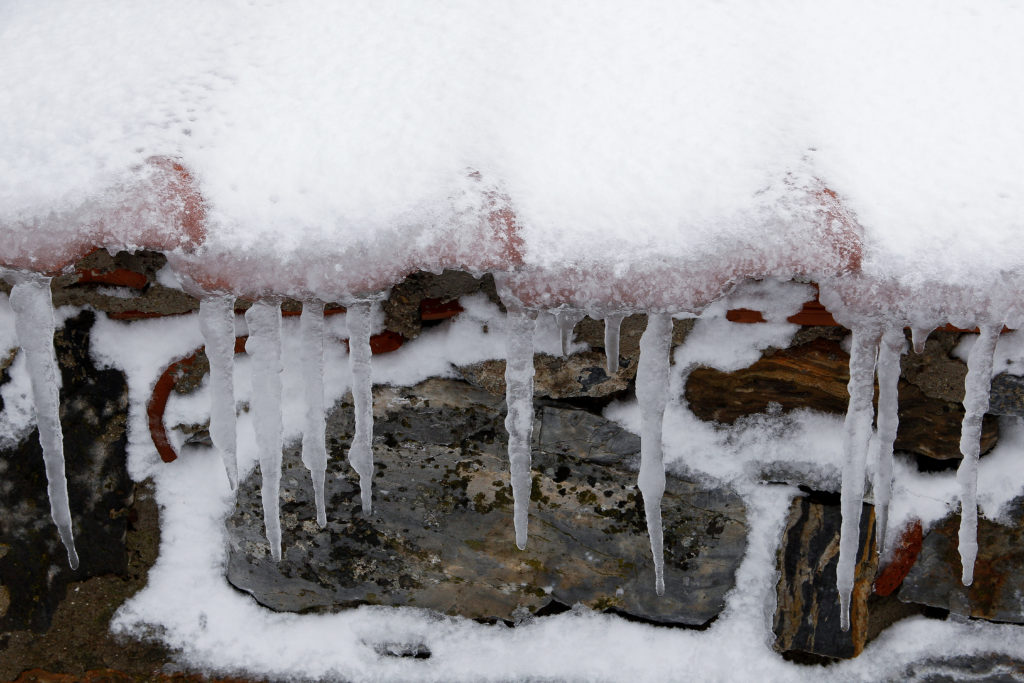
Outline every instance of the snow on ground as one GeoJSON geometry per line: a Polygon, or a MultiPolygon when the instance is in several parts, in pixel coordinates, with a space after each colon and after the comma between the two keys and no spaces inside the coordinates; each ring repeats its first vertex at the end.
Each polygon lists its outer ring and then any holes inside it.
{"type": "MultiPolygon", "coordinates": [[[[900,678],[905,666],[935,656],[1000,652],[1012,655],[1024,650],[1024,631],[1016,626],[912,618],[893,625],[858,658],[822,669],[788,663],[771,649],[776,551],[795,486],[763,483],[777,472],[837,489],[842,419],[810,412],[758,416],[724,430],[696,419],[679,401],[669,402],[664,439],[666,463],[671,471],[731,485],[746,501],[750,531],[747,551],[722,614],[706,632],[637,624],[579,607],[565,614],[528,621],[516,627],[487,625],[410,608],[363,607],[331,615],[296,615],[271,612],[229,586],[224,577],[225,545],[223,521],[234,505],[222,462],[214,450],[185,450],[175,463],[161,463],[151,443],[144,418],[145,401],[160,369],[202,343],[197,315],[124,323],[98,318],[91,347],[98,362],[126,371],[131,397],[129,460],[134,479],[152,477],[161,514],[161,547],[147,587],[119,609],[111,628],[127,636],[157,639],[176,652],[177,663],[193,670],[307,679],[400,680],[748,680],[817,681],[824,675],[835,680],[878,680],[900,678]],[[427,661],[381,657],[375,646],[423,643],[433,654],[427,661]]],[[[467,311],[390,354],[374,358],[374,382],[410,385],[434,375],[454,376],[454,364],[503,356],[503,315],[482,296],[465,300],[467,311]]],[[[927,525],[956,508],[958,490],[953,474],[917,474],[907,465],[897,465],[892,524],[920,515],[927,525]]],[[[1005,438],[981,463],[980,482],[982,513],[993,518],[1003,503],[1024,488],[1024,473],[1014,464],[1024,446],[1024,428],[1010,420],[1005,438]]],[[[289,441],[300,438],[303,418],[298,320],[284,319],[285,365],[283,380],[284,433],[289,441]]],[[[782,322],[763,325],[734,325],[717,363],[727,366],[769,344],[785,344],[796,329],[782,322]]],[[[342,315],[329,318],[325,384],[328,404],[339,400],[351,384],[345,350],[336,340],[347,335],[342,315]]],[[[723,307],[698,320],[689,341],[676,349],[671,382],[681,388],[690,358],[715,364],[702,340],[722,322],[723,307]]],[[[241,412],[238,424],[239,475],[244,478],[254,472],[257,450],[250,412],[241,412]]],[[[208,385],[191,396],[170,401],[166,420],[202,420],[208,413],[208,385]]],[[[606,414],[636,432],[639,428],[639,409],[633,401],[613,404],[606,414]]],[[[236,366],[236,399],[249,400],[251,360],[240,354],[236,366]]],[[[557,353],[560,340],[552,319],[542,325],[541,346],[557,353]]],[[[335,459],[330,469],[349,466],[335,459]]]]}

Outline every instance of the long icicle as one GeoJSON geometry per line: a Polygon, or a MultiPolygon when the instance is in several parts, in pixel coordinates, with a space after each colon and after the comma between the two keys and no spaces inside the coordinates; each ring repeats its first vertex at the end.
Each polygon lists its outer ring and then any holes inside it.
{"type": "Polygon", "coordinates": [[[25,353],[29,371],[41,447],[43,453],[51,515],[67,553],[70,567],[74,570],[80,565],[74,543],[64,461],[62,429],[60,424],[59,393],[61,378],[53,346],[55,324],[49,277],[27,276],[14,284],[10,294],[10,303],[15,315],[15,326],[19,344],[25,353]]]}
{"type": "Polygon", "coordinates": [[[215,448],[220,452],[231,489],[237,488],[236,419],[233,373],[235,340],[234,315],[235,298],[229,295],[204,297],[200,302],[199,317],[200,328],[204,338],[206,355],[209,361],[211,390],[210,435],[215,448]]]}
{"type": "Polygon", "coordinates": [[[907,345],[902,327],[890,326],[883,333],[878,353],[877,370],[879,388],[877,422],[876,456],[875,461],[876,465],[873,486],[875,507],[877,548],[879,553],[883,553],[887,532],[888,514],[893,482],[893,446],[898,432],[898,384],[900,376],[900,357],[907,345]]]}
{"type": "Polygon", "coordinates": [[[372,513],[372,480],[374,467],[372,446],[373,424],[370,333],[373,301],[359,300],[348,304],[346,317],[349,334],[349,360],[352,377],[352,389],[355,418],[355,431],[348,457],[350,464],[359,476],[362,510],[365,516],[372,513]]]}
{"type": "Polygon", "coordinates": [[[973,581],[974,567],[978,551],[977,532],[977,475],[983,417],[989,406],[994,354],[1002,325],[985,325],[980,328],[980,334],[968,356],[968,371],[965,381],[964,415],[961,432],[960,449],[963,458],[957,472],[957,480],[960,487],[961,509],[961,522],[959,532],[959,550],[962,566],[962,584],[969,587],[973,581]]]}
{"type": "Polygon", "coordinates": [[[638,484],[642,494],[648,530],[655,568],[655,587],[658,595],[664,595],[664,547],[661,508],[661,502],[666,485],[662,446],[662,436],[664,413],[667,405],[670,368],[669,354],[671,345],[672,325],[671,316],[663,314],[649,314],[646,328],[640,340],[640,355],[637,369],[636,392],[641,412],[641,462],[638,484]]]}
{"type": "Polygon", "coordinates": [[[281,326],[281,312],[279,302],[256,301],[245,314],[249,330],[249,337],[246,343],[246,350],[253,358],[252,385],[252,408],[257,439],[262,483],[261,492],[266,533],[274,560],[281,560],[281,530],[279,512],[280,487],[282,456],[282,424],[281,401],[282,395],[281,326]]]}
{"type": "Polygon", "coordinates": [[[619,366],[620,334],[621,326],[624,316],[621,314],[609,314],[604,317],[604,339],[606,358],[606,372],[610,376],[618,372],[619,366]]]}
{"type": "Polygon", "coordinates": [[[859,546],[859,529],[862,509],[867,452],[872,426],[875,363],[880,334],[877,328],[855,327],[852,331],[852,342],[849,361],[850,379],[848,384],[849,402],[844,425],[841,506],[842,517],[839,556],[837,566],[837,585],[840,603],[840,625],[843,632],[850,629],[850,603],[855,577],[855,569],[859,546]]]}
{"type": "Polygon", "coordinates": [[[528,535],[528,509],[531,491],[531,454],[534,413],[533,407],[534,353],[534,333],[536,325],[536,314],[531,311],[509,307],[506,322],[506,370],[505,374],[507,411],[505,426],[509,436],[508,449],[514,504],[514,523],[516,544],[519,549],[525,549],[528,535]]]}
{"type": "Polygon", "coordinates": [[[324,492],[327,457],[325,440],[326,420],[324,394],[324,302],[304,302],[300,322],[302,373],[306,403],[306,417],[303,428],[302,441],[302,459],[312,478],[316,510],[317,523],[323,528],[326,524],[326,514],[324,492]]]}

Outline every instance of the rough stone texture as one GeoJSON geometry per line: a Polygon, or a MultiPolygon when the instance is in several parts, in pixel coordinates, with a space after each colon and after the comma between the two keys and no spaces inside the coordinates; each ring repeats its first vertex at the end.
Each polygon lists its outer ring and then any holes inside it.
{"type": "MultiPolygon", "coordinates": [[[[849,380],[848,355],[834,339],[818,338],[803,344],[765,355],[750,367],[731,373],[727,373],[708,368],[698,368],[691,373],[686,384],[685,397],[692,411],[701,419],[730,424],[744,416],[767,411],[771,404],[778,404],[785,413],[802,407],[844,415],[848,401],[847,384],[849,380]]],[[[899,385],[899,428],[895,448],[939,460],[960,459],[959,445],[960,427],[964,412],[962,404],[927,395],[919,385],[901,378],[899,385]]],[[[983,421],[982,452],[990,450],[998,439],[998,420],[988,414],[983,421]]],[[[917,371],[916,376],[919,381],[925,373],[917,371]]]]}
{"type": "Polygon", "coordinates": [[[388,389],[377,393],[375,513],[367,519],[358,511],[358,487],[342,457],[351,437],[351,407],[342,403],[328,418],[328,440],[333,457],[327,483],[328,527],[322,531],[315,526],[308,476],[293,447],[286,452],[282,483],[284,558],[278,565],[270,559],[263,529],[256,475],[241,486],[236,513],[227,521],[230,538],[228,580],[274,610],[323,611],[364,603],[419,606],[475,618],[511,620],[552,603],[582,604],[667,623],[703,625],[719,614],[745,548],[745,513],[739,498],[724,490],[709,490],[670,476],[664,506],[666,537],[666,596],[658,599],[653,590],[653,572],[642,504],[630,463],[636,444],[595,416],[549,406],[540,410],[528,549],[520,552],[514,544],[501,404],[487,394],[458,381],[433,380],[408,390],[388,389]],[[590,459],[564,454],[566,434],[595,427],[611,438],[606,447],[575,450],[595,456],[590,459]]]}
{"type": "Polygon", "coordinates": [[[76,266],[75,271],[54,278],[52,285],[54,305],[91,306],[98,310],[115,314],[138,312],[145,314],[168,315],[187,313],[198,309],[198,300],[177,289],[166,287],[158,283],[156,274],[166,263],[166,257],[156,252],[143,251],[135,254],[120,252],[113,256],[104,250],[99,250],[82,259],[76,266]],[[140,289],[130,287],[79,281],[82,268],[101,273],[117,270],[124,270],[143,275],[146,279],[146,285],[140,289]]]}
{"type": "Polygon", "coordinates": [[[403,335],[407,339],[412,339],[419,335],[423,325],[420,317],[421,303],[424,299],[437,299],[442,301],[448,301],[480,291],[484,292],[496,303],[500,304],[492,275],[487,274],[481,278],[474,278],[471,274],[461,271],[446,270],[439,275],[421,271],[412,274],[392,289],[387,299],[382,303],[386,328],[403,335]]]}
{"type": "Polygon", "coordinates": [[[1020,600],[1024,590],[1024,574],[1020,571],[1024,564],[1024,498],[1017,498],[1011,505],[1004,525],[979,516],[978,535],[979,550],[975,567],[973,585],[965,588],[961,582],[961,565],[958,552],[959,515],[950,515],[927,533],[917,562],[904,580],[898,594],[901,600],[946,609],[955,614],[1003,622],[1024,623],[1024,603],[1020,600]]]}
{"type": "Polygon", "coordinates": [[[1000,373],[993,378],[991,389],[989,413],[999,415],[1016,416],[1020,417],[1024,416],[1024,377],[1004,373],[1000,373]]]}
{"type": "Polygon", "coordinates": [[[923,352],[919,354],[913,352],[912,347],[901,358],[901,374],[904,379],[919,388],[927,396],[952,403],[962,403],[965,394],[964,383],[967,372],[966,363],[951,355],[964,333],[942,330],[934,330],[927,338],[923,352]]]}
{"type": "Polygon", "coordinates": [[[68,583],[97,575],[125,572],[127,557],[124,542],[127,521],[125,512],[134,488],[125,469],[127,386],[123,375],[115,370],[98,370],[89,356],[89,332],[96,315],[85,311],[72,318],[55,334],[55,348],[62,375],[61,410],[68,487],[76,545],[81,563],[79,570],[72,573],[50,515],[42,457],[36,430],[18,445],[0,453],[0,578],[8,597],[6,609],[0,610],[0,631],[29,628],[43,632],[49,627],[54,610],[63,597],[68,583]]]}
{"type": "Polygon", "coordinates": [[[861,516],[860,541],[851,606],[851,628],[847,633],[841,630],[838,592],[836,586],[836,568],[838,563],[841,511],[837,502],[825,501],[819,496],[804,496],[793,500],[778,556],[779,580],[777,586],[777,607],[773,622],[776,649],[783,652],[797,651],[826,657],[847,658],[857,656],[863,649],[869,633],[868,601],[877,566],[877,555],[875,547],[873,506],[865,504],[861,516]]]}

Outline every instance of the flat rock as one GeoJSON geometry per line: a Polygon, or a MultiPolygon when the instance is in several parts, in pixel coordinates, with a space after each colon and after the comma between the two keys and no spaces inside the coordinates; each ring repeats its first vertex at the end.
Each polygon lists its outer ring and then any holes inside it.
{"type": "Polygon", "coordinates": [[[1001,622],[1024,623],[1024,605],[1019,597],[1024,593],[1024,575],[1020,572],[1024,559],[1024,498],[1017,498],[1011,505],[1003,524],[979,516],[978,535],[979,550],[974,572],[974,581],[969,588],[961,584],[961,565],[958,550],[959,515],[951,515],[940,522],[927,533],[917,561],[903,582],[898,594],[900,600],[946,609],[955,614],[1001,622]]]}
{"type": "MultiPolygon", "coordinates": [[[[840,414],[846,413],[848,398],[847,385],[849,380],[848,355],[834,339],[818,338],[806,343],[767,354],[747,368],[729,373],[707,368],[699,368],[692,371],[686,383],[685,397],[692,411],[703,420],[731,424],[741,417],[766,411],[775,404],[784,412],[805,408],[840,414]]],[[[917,384],[902,378],[899,384],[899,426],[895,449],[941,460],[960,458],[959,446],[960,426],[964,413],[963,404],[930,396],[917,384]]],[[[986,415],[983,422],[982,453],[991,450],[998,438],[998,420],[992,415],[986,415]]]]}
{"type": "Polygon", "coordinates": [[[89,334],[96,314],[87,310],[68,320],[55,336],[55,349],[62,376],[61,409],[66,472],[75,541],[80,560],[80,569],[72,572],[49,511],[45,472],[36,429],[13,448],[0,451],[0,592],[0,632],[27,629],[46,631],[69,583],[104,574],[126,572],[128,555],[125,545],[127,510],[134,489],[125,467],[128,392],[125,378],[119,371],[95,368],[89,353],[89,334]]]}
{"type": "Polygon", "coordinates": [[[859,536],[860,540],[851,605],[851,628],[845,633],[840,628],[840,612],[836,578],[842,517],[839,504],[822,501],[813,496],[797,497],[792,503],[778,556],[777,606],[773,621],[776,649],[783,652],[799,652],[834,658],[856,657],[863,649],[869,634],[868,601],[877,566],[877,554],[875,548],[873,507],[865,504],[862,511],[859,536]]]}
{"type": "Polygon", "coordinates": [[[351,439],[351,407],[344,402],[330,412],[327,438],[332,458],[327,480],[328,524],[324,530],[315,525],[310,480],[295,448],[286,449],[282,482],[283,560],[272,562],[263,529],[257,475],[240,486],[236,511],[227,522],[229,545],[228,581],[273,609],[284,611],[331,611],[359,604],[409,605],[480,619],[514,620],[526,610],[534,613],[553,602],[569,605],[579,602],[596,609],[614,610],[663,623],[703,625],[719,614],[745,549],[745,512],[740,498],[724,489],[707,490],[694,483],[670,476],[664,502],[667,588],[665,598],[657,597],[641,498],[635,486],[634,443],[597,416],[547,406],[539,410],[530,516],[530,540],[525,552],[515,547],[502,406],[460,381],[432,380],[412,389],[378,391],[373,515],[365,518],[359,510],[358,484],[342,458],[351,439]],[[589,428],[609,436],[609,444],[564,452],[564,436],[589,428]]]}

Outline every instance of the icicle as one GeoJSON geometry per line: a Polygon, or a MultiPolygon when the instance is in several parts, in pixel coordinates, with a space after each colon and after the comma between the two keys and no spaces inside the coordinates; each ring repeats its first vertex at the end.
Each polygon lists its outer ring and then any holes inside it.
{"type": "Polygon", "coordinates": [[[848,385],[849,403],[844,425],[841,506],[842,516],[839,557],[837,567],[837,585],[840,602],[840,626],[843,631],[848,631],[850,626],[850,601],[854,583],[856,562],[859,546],[859,530],[862,507],[867,452],[872,426],[875,364],[880,332],[877,328],[855,327],[852,331],[852,340],[849,363],[850,377],[848,385]]]}
{"type": "Polygon", "coordinates": [[[326,514],[324,496],[325,475],[327,463],[327,454],[325,440],[326,420],[324,400],[324,304],[320,302],[304,302],[300,319],[300,330],[302,346],[302,373],[306,404],[306,415],[302,439],[302,461],[310,472],[313,483],[317,521],[320,527],[326,526],[326,514]]]}
{"type": "Polygon", "coordinates": [[[235,490],[237,482],[236,433],[236,418],[233,376],[235,339],[234,322],[234,297],[229,295],[205,297],[200,301],[199,318],[200,327],[205,341],[205,349],[210,367],[211,403],[210,436],[214,445],[221,454],[231,489],[235,490]]]}
{"type": "Polygon", "coordinates": [[[561,352],[563,357],[568,356],[568,349],[572,341],[573,333],[576,324],[582,320],[584,316],[583,313],[578,310],[566,307],[562,307],[553,313],[560,333],[561,347],[561,352]]]}
{"type": "Polygon", "coordinates": [[[64,460],[62,430],[59,417],[59,390],[61,379],[53,347],[55,324],[49,278],[40,276],[25,276],[14,285],[10,294],[10,304],[15,314],[15,326],[19,344],[25,353],[29,371],[39,434],[47,479],[47,490],[50,503],[51,516],[57,527],[61,540],[67,551],[69,565],[74,571],[80,565],[74,543],[64,460]]]}
{"type": "Polygon", "coordinates": [[[960,450],[963,458],[957,472],[957,480],[960,487],[961,509],[961,523],[959,531],[959,549],[962,566],[962,584],[969,587],[972,583],[975,562],[978,551],[977,534],[977,474],[983,416],[989,407],[994,353],[1002,326],[987,325],[980,327],[980,334],[968,356],[968,371],[965,381],[965,397],[963,402],[965,413],[962,424],[960,450]]]}
{"type": "Polygon", "coordinates": [[[519,549],[525,549],[528,535],[528,509],[531,492],[531,453],[534,416],[533,404],[534,354],[533,340],[536,321],[534,312],[509,307],[506,322],[506,397],[507,411],[505,426],[509,436],[508,449],[514,504],[514,520],[516,544],[519,549]]]}
{"type": "Polygon", "coordinates": [[[349,334],[349,360],[352,377],[352,389],[355,418],[355,432],[348,456],[350,464],[359,475],[362,507],[364,515],[372,514],[372,496],[373,456],[372,445],[373,423],[370,337],[371,317],[373,302],[366,300],[351,302],[347,307],[347,322],[349,334]]]}
{"type": "Polygon", "coordinates": [[[258,301],[244,314],[250,331],[245,351],[253,357],[252,384],[252,407],[258,446],[262,485],[261,489],[266,535],[271,547],[272,558],[281,560],[281,531],[279,515],[279,496],[282,456],[282,424],[281,401],[282,396],[281,325],[280,303],[276,302],[258,301]]]}
{"type": "Polygon", "coordinates": [[[924,351],[926,341],[932,330],[931,328],[927,328],[915,326],[911,328],[912,341],[913,349],[916,354],[920,354],[924,351]]]}
{"type": "Polygon", "coordinates": [[[877,548],[879,553],[883,552],[887,531],[888,510],[892,492],[893,448],[899,423],[898,414],[898,383],[900,376],[900,357],[906,346],[905,336],[901,327],[888,327],[883,333],[878,353],[877,370],[879,389],[878,403],[875,476],[873,485],[875,506],[877,548]]]}
{"type": "Polygon", "coordinates": [[[606,372],[610,376],[618,372],[619,365],[620,332],[622,320],[625,317],[621,314],[609,314],[604,317],[605,328],[604,339],[606,358],[606,372]]]}
{"type": "Polygon", "coordinates": [[[662,447],[662,433],[664,413],[667,405],[670,368],[669,356],[672,332],[671,316],[663,314],[649,314],[646,328],[640,340],[640,352],[636,381],[636,393],[641,412],[641,462],[638,484],[642,494],[655,569],[655,587],[658,595],[664,595],[664,562],[661,502],[666,486],[662,447]]]}

